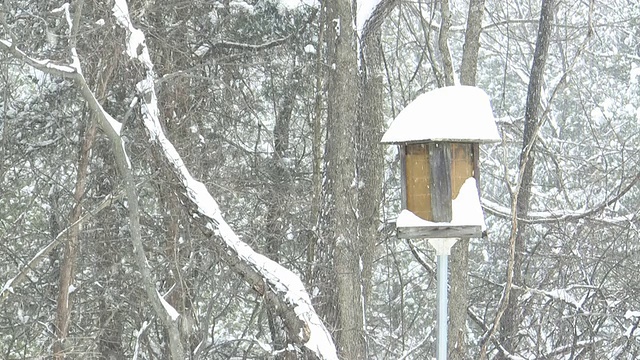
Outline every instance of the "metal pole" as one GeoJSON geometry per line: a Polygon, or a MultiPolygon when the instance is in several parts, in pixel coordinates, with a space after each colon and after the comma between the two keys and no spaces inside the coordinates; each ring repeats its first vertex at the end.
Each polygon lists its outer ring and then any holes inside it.
{"type": "Polygon", "coordinates": [[[451,253],[452,246],[457,242],[458,238],[431,238],[427,240],[434,248],[436,253],[437,267],[437,327],[438,325],[437,333],[436,356],[436,360],[447,360],[448,324],[448,258],[451,253]]]}
{"type": "Polygon", "coordinates": [[[437,317],[437,345],[436,349],[437,355],[437,360],[447,360],[447,348],[448,304],[448,255],[437,255],[437,286],[438,290],[437,295],[437,304],[438,308],[437,317]]]}

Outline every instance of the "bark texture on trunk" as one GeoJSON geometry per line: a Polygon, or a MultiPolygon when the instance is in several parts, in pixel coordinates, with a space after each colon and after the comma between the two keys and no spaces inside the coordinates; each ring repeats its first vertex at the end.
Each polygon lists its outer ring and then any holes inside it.
{"type": "MultiPolygon", "coordinates": [[[[53,351],[55,359],[64,359],[64,341],[68,335],[72,308],[71,291],[74,280],[75,266],[77,258],[78,248],[78,240],[81,229],[79,224],[71,227],[64,249],[62,262],[60,266],[60,271],[58,293],[56,311],[56,340],[53,351]]],[[[74,192],[74,207],[72,210],[69,223],[73,224],[77,222],[80,218],[82,214],[82,202],[85,194],[90,153],[96,133],[96,126],[95,121],[90,121],[89,126],[83,132],[84,134],[78,160],[78,169],[76,177],[76,184],[74,192]]]]}
{"type": "MultiPolygon", "coordinates": [[[[469,271],[468,267],[469,255],[469,238],[461,238],[452,249],[452,256],[450,256],[450,272],[451,276],[450,287],[448,353],[450,360],[462,360],[467,358],[467,309],[469,305],[468,292],[469,271]]],[[[484,11],[484,0],[470,0],[460,72],[460,81],[462,85],[475,86],[481,30],[484,11]]],[[[474,151],[474,161],[478,161],[478,152],[474,151]]],[[[480,174],[475,174],[477,180],[480,174]]]]}
{"type": "Polygon", "coordinates": [[[380,236],[378,230],[380,226],[380,208],[382,201],[382,195],[384,148],[379,142],[382,136],[384,124],[383,113],[383,93],[382,54],[381,33],[379,29],[372,29],[362,41],[361,45],[362,51],[359,109],[358,116],[357,151],[358,205],[358,241],[362,258],[362,273],[365,308],[371,291],[371,276],[376,243],[380,236]]]}
{"type": "Polygon", "coordinates": [[[452,59],[448,43],[449,33],[452,21],[451,18],[452,17],[449,6],[449,0],[440,0],[441,14],[441,21],[438,42],[438,48],[440,52],[440,56],[443,67],[442,66],[444,81],[445,81],[444,86],[453,86],[455,83],[455,77],[452,59]]]}
{"type": "Polygon", "coordinates": [[[328,108],[326,149],[325,154],[326,173],[325,184],[325,199],[323,211],[322,240],[333,260],[332,276],[328,277],[324,285],[325,295],[329,296],[325,305],[325,314],[335,330],[334,335],[340,357],[350,359],[365,359],[366,355],[362,293],[361,258],[356,229],[356,222],[354,210],[357,206],[356,192],[357,188],[354,142],[356,138],[357,116],[356,108],[358,83],[356,37],[353,27],[352,4],[347,0],[330,0],[327,4],[327,35],[329,67],[327,104],[328,108]],[[335,283],[330,282],[331,278],[335,279],[335,283]]]}
{"type": "Polygon", "coordinates": [[[504,350],[499,354],[499,359],[506,359],[517,349],[518,341],[516,337],[518,329],[520,325],[521,313],[518,307],[517,293],[512,292],[512,284],[524,285],[522,269],[523,257],[526,247],[526,224],[520,223],[517,219],[525,217],[529,210],[533,180],[534,158],[532,150],[537,138],[541,120],[541,111],[540,104],[545,64],[547,60],[553,19],[556,4],[556,0],[543,0],[529,81],[525,113],[524,133],[519,164],[519,171],[514,193],[512,193],[512,227],[509,242],[509,259],[507,271],[507,279],[503,297],[491,330],[483,340],[481,352],[482,359],[486,357],[486,346],[496,329],[500,330],[499,340],[504,350]]]}

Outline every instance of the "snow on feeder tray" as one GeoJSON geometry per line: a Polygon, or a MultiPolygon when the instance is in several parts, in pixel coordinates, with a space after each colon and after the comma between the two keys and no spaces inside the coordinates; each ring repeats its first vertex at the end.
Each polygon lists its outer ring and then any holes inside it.
{"type": "Polygon", "coordinates": [[[400,112],[382,138],[382,143],[399,145],[401,159],[402,211],[396,222],[398,238],[457,238],[480,237],[484,227],[484,219],[480,205],[478,185],[479,175],[478,166],[479,144],[496,142],[500,140],[488,95],[480,88],[469,86],[452,86],[437,89],[420,95],[400,112]]]}

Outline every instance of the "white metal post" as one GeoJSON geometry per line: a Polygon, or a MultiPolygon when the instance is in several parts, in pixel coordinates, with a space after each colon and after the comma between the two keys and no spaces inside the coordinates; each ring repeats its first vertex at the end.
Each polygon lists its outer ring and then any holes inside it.
{"type": "Polygon", "coordinates": [[[437,255],[437,305],[438,309],[437,314],[437,347],[436,345],[437,360],[447,360],[447,340],[448,336],[447,332],[448,316],[448,255],[437,255]]]}
{"type": "Polygon", "coordinates": [[[437,335],[436,360],[447,360],[448,320],[448,258],[452,247],[458,239],[454,238],[436,238],[429,239],[429,243],[433,246],[436,252],[437,266],[437,327],[437,335]]]}

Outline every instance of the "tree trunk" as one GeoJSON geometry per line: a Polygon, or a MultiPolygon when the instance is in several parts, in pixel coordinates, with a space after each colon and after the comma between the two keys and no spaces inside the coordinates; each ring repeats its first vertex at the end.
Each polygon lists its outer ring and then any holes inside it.
{"type": "MultiPolygon", "coordinates": [[[[68,334],[72,305],[72,300],[70,296],[70,288],[73,284],[75,267],[79,242],[78,241],[82,225],[79,224],[70,228],[68,239],[65,245],[63,259],[61,264],[56,313],[56,328],[57,340],[54,344],[54,359],[64,359],[63,343],[68,334]]],[[[89,123],[88,128],[84,126],[81,132],[83,139],[78,157],[78,164],[74,194],[74,206],[70,215],[69,224],[75,224],[83,214],[81,203],[84,199],[91,151],[95,140],[98,125],[94,115],[90,111],[87,117],[89,123]]],[[[107,92],[107,88],[115,65],[112,63],[96,76],[98,87],[96,91],[98,98],[103,99],[107,92]]]]}
{"type": "MultiPolygon", "coordinates": [[[[70,323],[72,304],[71,296],[78,248],[78,240],[81,229],[79,224],[70,229],[68,239],[65,245],[63,258],[60,268],[59,282],[56,313],[56,341],[54,344],[54,357],[56,360],[64,358],[64,342],[68,334],[70,323]]],[[[73,224],[82,216],[82,203],[86,188],[87,173],[90,157],[90,151],[93,145],[96,133],[96,124],[94,120],[90,120],[89,127],[82,131],[84,134],[78,160],[78,168],[76,178],[76,184],[74,194],[74,206],[71,213],[69,223],[73,224]]],[[[93,119],[93,115],[87,117],[93,119]]]]}
{"type": "MultiPolygon", "coordinates": [[[[526,223],[518,222],[517,219],[526,217],[529,210],[533,180],[534,160],[533,147],[537,138],[540,121],[540,110],[541,90],[543,82],[544,69],[547,59],[555,4],[555,0],[543,0],[542,4],[536,43],[528,88],[526,105],[523,144],[519,162],[520,174],[516,199],[515,210],[516,218],[511,221],[517,221],[515,239],[511,250],[513,254],[512,284],[524,285],[522,269],[523,258],[526,248],[526,239],[525,232],[527,228],[526,223]]],[[[521,320],[522,313],[518,305],[518,293],[512,290],[512,294],[508,297],[508,304],[504,313],[504,320],[500,329],[500,340],[507,352],[511,353],[516,350],[519,342],[516,337],[521,320]]],[[[502,358],[506,358],[507,354],[501,354],[502,358]]]]}
{"type": "Polygon", "coordinates": [[[384,100],[383,95],[382,56],[381,31],[377,28],[368,33],[361,43],[363,53],[359,97],[357,152],[358,202],[358,241],[362,258],[362,273],[365,307],[371,291],[371,278],[375,248],[377,241],[380,237],[380,208],[382,201],[384,147],[380,143],[384,124],[383,111],[384,100]]]}
{"type": "MultiPolygon", "coordinates": [[[[289,135],[291,118],[295,96],[297,89],[296,80],[291,77],[286,82],[292,86],[285,93],[278,103],[276,118],[273,134],[274,142],[274,149],[270,171],[270,181],[267,199],[267,206],[265,230],[266,244],[265,255],[276,262],[280,262],[280,255],[283,240],[286,236],[288,212],[289,184],[290,175],[285,162],[289,145],[289,135]]],[[[283,322],[277,315],[277,311],[271,307],[267,307],[268,322],[274,349],[280,352],[274,357],[279,360],[290,359],[295,359],[295,353],[287,350],[288,342],[283,322]]]]}
{"type": "Polygon", "coordinates": [[[455,83],[455,76],[453,68],[453,63],[448,43],[449,31],[451,24],[451,14],[448,0],[440,0],[441,12],[441,21],[438,42],[438,48],[440,52],[441,61],[443,66],[443,74],[445,82],[444,86],[453,86],[455,83]]]}
{"type": "MultiPolygon", "coordinates": [[[[95,218],[93,225],[100,230],[92,240],[94,247],[96,261],[93,269],[96,273],[98,283],[101,284],[96,295],[99,311],[99,331],[96,337],[97,348],[100,359],[109,360],[121,359],[124,355],[122,336],[126,317],[120,296],[123,290],[122,279],[126,278],[123,267],[115,265],[120,263],[122,256],[122,244],[112,241],[119,232],[120,226],[118,208],[112,206],[104,210],[99,217],[95,218]]],[[[112,195],[117,187],[117,180],[109,140],[102,138],[97,138],[93,151],[97,158],[101,160],[96,161],[91,173],[95,184],[91,194],[98,198],[105,198],[112,195]]]]}
{"type": "Polygon", "coordinates": [[[318,41],[318,47],[316,51],[315,67],[315,79],[313,116],[312,127],[312,184],[313,194],[311,208],[310,230],[307,233],[306,238],[308,246],[307,249],[307,262],[305,272],[305,279],[308,285],[313,284],[316,277],[317,269],[314,265],[316,257],[316,248],[319,240],[317,231],[312,230],[318,226],[322,207],[322,184],[323,154],[324,150],[322,132],[323,124],[322,120],[323,116],[323,78],[325,73],[324,64],[323,46],[324,42],[326,25],[326,2],[322,2],[320,6],[318,41]]]}
{"type": "Polygon", "coordinates": [[[329,295],[326,314],[335,328],[335,336],[340,357],[348,359],[367,359],[366,354],[362,296],[362,277],[360,267],[361,258],[359,248],[354,210],[356,206],[356,185],[355,147],[357,115],[356,110],[358,85],[356,39],[352,23],[351,2],[347,0],[332,0],[327,3],[327,34],[329,69],[327,135],[325,158],[326,168],[325,197],[322,236],[329,253],[333,253],[333,276],[335,283],[328,282],[324,284],[325,295],[329,295]],[[332,293],[331,288],[335,286],[337,290],[332,293]]]}
{"type": "MultiPolygon", "coordinates": [[[[367,309],[372,287],[372,282],[373,263],[377,241],[380,237],[380,208],[382,201],[382,196],[384,147],[379,143],[382,136],[382,130],[384,125],[383,110],[382,46],[381,41],[381,33],[378,27],[370,30],[361,41],[361,72],[358,113],[357,152],[356,162],[358,187],[357,207],[358,211],[358,243],[361,262],[363,321],[363,327],[366,328],[367,309]]],[[[366,354],[369,350],[368,339],[364,337],[366,354]]]]}
{"type": "MultiPolygon", "coordinates": [[[[468,301],[468,280],[469,238],[462,238],[453,246],[450,267],[451,278],[450,283],[449,320],[448,353],[450,360],[462,360],[467,358],[466,334],[467,330],[466,324],[468,301]]],[[[484,0],[471,0],[469,6],[460,73],[460,81],[462,85],[474,86],[476,82],[477,61],[480,44],[480,37],[484,8],[484,0]]],[[[475,176],[479,178],[480,173],[475,176]]],[[[477,151],[474,156],[478,156],[477,151]]]]}

